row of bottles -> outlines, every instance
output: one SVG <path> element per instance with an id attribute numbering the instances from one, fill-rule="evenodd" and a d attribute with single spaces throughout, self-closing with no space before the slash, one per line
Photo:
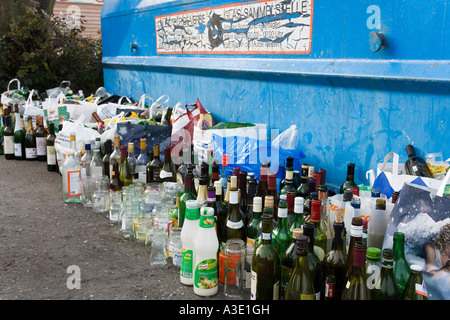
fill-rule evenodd
<path id="1" fill-rule="evenodd" d="M 135 144 L 120 145 L 120 137 L 116 136 L 102 145 L 99 138 L 94 143 L 86 142 L 83 155 L 76 149 L 76 137 L 74 133 L 70 135 L 70 148 L 60 169 L 57 163 L 54 148 L 54 127 L 51 122 L 47 133 L 40 118 L 36 118 L 36 128 L 32 118 L 27 119 L 26 131 L 22 118 L 17 113 L 13 125 L 11 116 L 7 116 L 3 130 L 5 158 L 47 161 L 48 171 L 58 171 L 62 174 L 63 198 L 65 203 L 79 203 L 84 201 L 84 182 L 86 177 L 107 176 L 110 192 L 118 191 L 135 183 L 150 184 L 177 183 L 183 186 L 176 196 L 176 205 L 171 216 L 181 230 L 182 250 L 180 282 L 191 285 L 199 295 L 208 295 L 217 293 L 217 267 L 220 250 L 229 239 L 240 239 L 246 243 L 247 271 L 251 280 L 247 285 L 251 299 L 411 299 L 426 298 L 426 292 L 420 279 L 417 266 L 408 266 L 404 257 L 401 235 L 395 234 L 393 250 L 386 249 L 376 255 L 377 248 L 368 246 L 364 232 L 368 225 L 360 218 L 353 218 L 350 225 L 344 222 L 343 214 L 337 211 L 334 224 L 330 226 L 330 209 L 329 196 L 333 194 L 326 186 L 326 172 L 323 168 L 315 172 L 314 167 L 304 163 L 300 172 L 293 170 L 293 158 L 287 158 L 285 177 L 277 188 L 276 173 L 270 172 L 270 163 L 261 165 L 259 182 L 252 173 L 235 167 L 229 172 L 227 154 L 223 157 L 221 174 L 216 160 L 201 163 L 198 169 L 186 158 L 185 145 L 182 154 L 182 162 L 177 168 L 171 158 L 171 148 L 165 148 L 163 161 L 160 156 L 160 146 L 155 144 L 152 151 L 147 152 L 146 138 L 139 142 L 140 154 L 135 158 Z M 354 164 L 349 164 L 346 180 L 339 189 L 342 194 L 358 192 L 354 178 Z M 196 277 L 196 252 L 203 252 L 198 255 L 199 263 L 212 268 L 211 272 Z M 419 297 L 404 288 L 423 287 Z"/>

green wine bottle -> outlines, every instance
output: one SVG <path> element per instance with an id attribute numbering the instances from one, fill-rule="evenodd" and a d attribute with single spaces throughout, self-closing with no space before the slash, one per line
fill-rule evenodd
<path id="1" fill-rule="evenodd" d="M 160 172 L 160 182 L 176 182 L 177 177 L 174 165 L 171 159 L 171 152 L 170 147 L 166 147 L 164 150 L 164 158 L 163 165 Z"/>
<path id="2" fill-rule="evenodd" d="M 340 189 L 340 193 L 343 194 L 345 190 L 350 189 L 357 186 L 354 180 L 354 176 L 355 164 L 353 163 L 348 163 L 347 170 L 347 176 L 345 182 L 341 185 Z"/>
<path id="3" fill-rule="evenodd" d="M 327 242 L 327 238 L 326 234 L 322 228 L 321 217 L 321 210 L 322 202 L 319 200 L 312 199 L 311 203 L 311 207 L 310 222 L 314 224 L 315 226 L 314 250 L 320 261 L 323 261 L 326 251 Z"/>
<path id="4" fill-rule="evenodd" d="M 285 301 L 285 295 L 288 284 L 293 272 L 296 261 L 297 254 L 296 245 L 296 241 L 297 237 L 303 235 L 303 231 L 300 227 L 292 230 L 292 239 L 290 244 L 283 256 L 281 262 L 280 288 L 280 299 Z"/>
<path id="5" fill-rule="evenodd" d="M 273 215 L 263 214 L 261 218 L 262 223 L 261 232 L 261 243 L 255 250 L 252 258 L 251 279 L 251 300 L 279 300 L 280 264 L 279 253 L 273 244 L 271 239 L 273 224 L 272 225 Z"/>
<path id="6" fill-rule="evenodd" d="M 15 116 L 14 138 L 14 151 L 15 159 L 17 160 L 21 160 L 25 159 L 25 132 L 22 126 L 21 118 L 19 113 L 16 113 Z"/>
<path id="7" fill-rule="evenodd" d="M 410 268 L 411 272 L 409 278 L 407 282 L 401 298 L 403 300 L 428 300 L 428 296 L 426 288 L 423 280 L 422 271 L 422 267 L 418 265 L 413 264 Z"/>
<path id="8" fill-rule="evenodd" d="M 290 232 L 287 219 L 288 219 L 286 195 L 280 195 L 281 198 L 279 202 L 278 209 L 277 221 L 272 233 L 272 237 L 275 241 L 274 242 L 280 255 L 280 264 L 284 254 L 291 242 L 292 237 L 292 233 Z"/>
<path id="9" fill-rule="evenodd" d="M 400 232 L 394 232 L 393 243 L 394 259 L 393 270 L 395 278 L 399 291 L 400 296 L 401 296 L 408 280 L 410 275 L 410 268 L 407 262 L 405 257 L 404 246 L 404 234 Z"/>
<path id="10" fill-rule="evenodd" d="M 5 125 L 3 133 L 4 135 L 4 151 L 5 159 L 10 160 L 14 159 L 15 158 L 14 149 L 14 130 L 12 126 L 12 120 L 10 115 L 7 115 L 5 121 Z"/>
<path id="11" fill-rule="evenodd" d="M 316 300 L 316 294 L 313 281 L 313 278 L 310 272 L 308 260 L 308 243 L 310 238 L 306 236 L 298 236 L 296 240 L 296 254 L 297 254 L 295 266 L 291 277 L 289 281 L 286 289 L 285 298 L 287 300 Z"/>
<path id="12" fill-rule="evenodd" d="M 128 186 L 133 183 L 133 177 L 132 172 L 127 159 L 127 146 L 121 146 L 121 155 L 119 165 L 119 174 L 121 183 L 123 187 Z"/>
<path id="13" fill-rule="evenodd" d="M 366 257 L 366 248 L 362 241 L 357 241 L 359 242 L 354 243 L 353 250 L 353 255 L 351 273 L 345 280 L 345 284 L 342 291 L 341 300 L 371 300 L 371 295 L 366 283 L 365 263 Z"/>
<path id="14" fill-rule="evenodd" d="M 226 221 L 225 226 L 225 242 L 230 239 L 234 238 L 241 239 L 244 241 L 246 241 L 244 218 L 241 211 L 239 206 L 238 193 L 237 180 L 237 176 L 231 176 L 230 181 L 230 195 Z"/>
<path id="15" fill-rule="evenodd" d="M 178 213 L 178 227 L 182 227 L 184 223 L 186 211 L 186 202 L 189 200 L 196 200 L 196 196 L 193 192 L 193 177 L 192 173 L 188 173 L 185 175 L 184 184 L 184 188 L 185 186 L 184 192 L 181 196 L 179 200 Z"/>
<path id="16" fill-rule="evenodd" d="M 374 298 L 376 300 L 396 300 L 400 299 L 399 290 L 395 278 L 393 271 L 393 266 L 394 254 L 393 250 L 389 249 L 383 249 L 382 256 L 382 266 L 380 276 L 380 290 L 376 290 Z"/>
<path id="17" fill-rule="evenodd" d="M 308 252 L 308 261 L 310 273 L 313 280 L 314 288 L 315 288 L 316 300 L 320 300 L 321 288 L 321 282 L 322 282 L 321 278 L 322 274 L 321 267 L 321 261 L 315 252 L 314 245 L 315 247 L 315 226 L 312 222 L 308 222 L 303 225 L 303 235 L 304 235 L 309 237 Z"/>
<path id="18" fill-rule="evenodd" d="M 334 276 L 335 284 L 335 288 L 334 297 L 339 300 L 341 296 L 341 291 L 344 284 L 345 278 L 345 269 L 346 253 L 344 243 L 343 241 L 344 223 L 334 222 L 333 226 L 334 228 L 334 237 L 332 243 L 331 249 L 327 253 L 322 262 L 322 279 L 326 279 L 330 275 Z M 323 282 L 321 291 L 324 296 L 322 297 L 324 300 L 326 291 L 324 286 L 326 282 Z"/>
<path id="19" fill-rule="evenodd" d="M 297 189 L 297 196 L 299 196 L 305 199 L 307 199 L 306 198 L 308 194 L 308 179 L 309 165 L 305 163 L 303 165 L 302 163 L 301 174 L 301 181 L 299 186 Z"/>

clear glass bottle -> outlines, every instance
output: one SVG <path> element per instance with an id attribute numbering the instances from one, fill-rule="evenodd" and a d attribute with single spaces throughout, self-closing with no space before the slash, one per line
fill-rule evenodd
<path id="1" fill-rule="evenodd" d="M 141 138 L 140 141 L 140 153 L 137 159 L 136 160 L 136 165 L 137 181 L 138 181 L 144 184 L 147 182 L 146 173 L 147 175 L 146 167 L 150 160 L 148 156 L 146 151 L 146 147 L 147 143 L 145 138 Z"/>
<path id="2" fill-rule="evenodd" d="M 135 143 L 131 142 L 129 143 L 128 144 L 128 155 L 127 160 L 130 167 L 131 173 L 133 177 L 133 180 L 136 180 L 137 178 L 136 166 L 137 160 L 134 155 L 134 144 Z"/>
<path id="3" fill-rule="evenodd" d="M 99 145 L 95 144 L 94 147 L 92 158 L 89 164 L 90 169 L 89 169 L 91 178 L 92 177 L 100 177 L 104 175 L 104 169 L 103 164 L 100 147 Z"/>
<path id="4" fill-rule="evenodd" d="M 75 152 L 76 150 L 76 137 L 73 131 L 70 135 L 70 149 L 62 167 L 61 174 L 62 172 L 62 185 L 63 201 L 66 203 L 80 203 L 84 201 L 83 186 L 81 172 L 81 168 L 78 157 Z"/>

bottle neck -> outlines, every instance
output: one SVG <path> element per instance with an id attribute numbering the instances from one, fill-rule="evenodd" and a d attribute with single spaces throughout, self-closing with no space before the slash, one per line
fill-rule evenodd
<path id="1" fill-rule="evenodd" d="M 405 258 L 404 245 L 404 240 L 400 239 L 396 239 L 394 238 L 393 248 L 396 260 L 403 259 L 407 259 Z"/>

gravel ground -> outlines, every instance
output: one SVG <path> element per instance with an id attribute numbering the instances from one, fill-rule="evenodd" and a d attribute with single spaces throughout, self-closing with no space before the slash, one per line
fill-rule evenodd
<path id="1" fill-rule="evenodd" d="M 7 160 L 0 156 L 0 299 L 5 300 L 200 300 L 223 300 L 223 286 L 219 286 L 219 293 L 210 299 L 194 295 L 192 287 L 182 285 L 179 280 L 179 269 L 172 265 L 171 261 L 164 267 L 152 267 L 149 262 L 149 254 L 144 246 L 123 238 L 116 226 L 104 216 L 94 214 L 91 209 L 85 209 L 82 204 L 68 205 L 64 204 L 61 193 L 62 179 L 58 173 L 48 172 L 44 162 Z M 67 287 L 74 275 L 71 266 L 79 267 L 81 279 L 79 289 Z"/>

